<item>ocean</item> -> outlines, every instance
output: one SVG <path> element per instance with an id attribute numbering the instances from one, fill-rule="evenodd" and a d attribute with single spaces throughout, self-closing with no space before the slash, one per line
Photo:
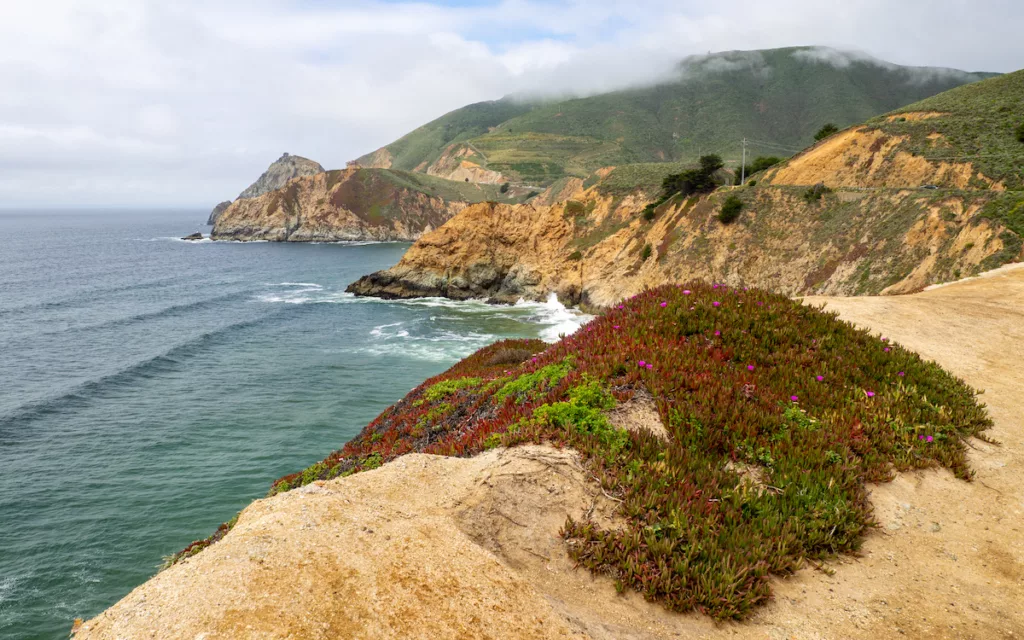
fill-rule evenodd
<path id="1" fill-rule="evenodd" d="M 408 244 L 318 244 L 183 242 L 179 237 L 201 229 L 207 212 L 191 210 L 127 211 L 0 211 L 0 637 L 12 640 L 67 638 L 74 617 L 92 618 L 154 574 L 162 558 L 207 535 L 256 498 L 264 496 L 274 478 L 302 469 L 343 445 L 380 412 L 418 384 L 481 347 L 504 337 L 540 337 L 551 340 L 578 327 L 586 318 L 552 301 L 501 307 L 436 299 L 391 302 L 352 297 L 343 288 L 360 276 L 396 263 Z"/>

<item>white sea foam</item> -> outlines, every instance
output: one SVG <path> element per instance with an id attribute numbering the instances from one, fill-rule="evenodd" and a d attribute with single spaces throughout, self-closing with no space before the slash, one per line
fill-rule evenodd
<path id="1" fill-rule="evenodd" d="M 16 579 L 12 577 L 7 577 L 3 578 L 0 578 L 0 604 L 2 604 L 9 599 L 10 599 L 14 591 L 16 584 Z"/>

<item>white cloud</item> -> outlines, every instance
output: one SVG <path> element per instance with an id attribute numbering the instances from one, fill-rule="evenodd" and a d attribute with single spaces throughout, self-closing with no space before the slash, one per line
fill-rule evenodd
<path id="1" fill-rule="evenodd" d="M 178 0 L 53 0 L 43 3 L 0 2 L 0 203 L 7 205 L 137 204 L 141 205 L 212 204 L 241 190 L 283 151 L 307 156 L 334 168 L 453 108 L 509 94 L 582 94 L 647 83 L 665 76 L 685 56 L 713 51 L 813 44 L 829 46 L 808 54 L 835 65 L 852 61 L 834 49 L 857 49 L 899 64 L 1005 71 L 1024 66 L 1024 43 L 1013 30 L 1024 14 L 1016 0 L 952 0 L 888 2 L 881 0 L 737 0 L 724 4 L 678 0 L 508 0 L 456 6 L 360 0 L 331 4 L 301 0 Z M 757 61 L 737 56 L 734 63 L 757 67 Z"/>

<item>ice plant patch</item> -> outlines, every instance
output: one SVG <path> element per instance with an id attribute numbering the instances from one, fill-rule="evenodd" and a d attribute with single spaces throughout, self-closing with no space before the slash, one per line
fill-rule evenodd
<path id="1" fill-rule="evenodd" d="M 589 520 L 567 520 L 563 532 L 567 553 L 582 567 L 612 577 L 620 590 L 634 590 L 674 611 L 700 611 L 717 618 L 743 618 L 770 597 L 770 576 L 791 574 L 808 558 L 818 560 L 857 550 L 872 520 L 865 483 L 890 480 L 895 470 L 943 466 L 965 480 L 970 479 L 963 438 L 978 435 L 991 424 L 970 387 L 887 339 L 883 351 L 877 338 L 817 309 L 762 291 L 691 284 L 649 290 L 614 307 L 580 331 L 551 346 L 535 341 L 507 341 L 487 347 L 426 382 L 384 412 L 340 450 L 310 468 L 276 481 L 272 493 L 373 468 L 411 451 L 466 457 L 491 447 L 547 441 L 579 449 L 605 492 L 619 499 L 626 527 L 608 530 Z M 644 388 L 650 393 L 669 438 L 615 428 L 606 414 Z M 526 354 L 519 363 L 492 364 L 498 351 Z M 742 473 L 754 474 L 767 490 L 753 491 Z"/>

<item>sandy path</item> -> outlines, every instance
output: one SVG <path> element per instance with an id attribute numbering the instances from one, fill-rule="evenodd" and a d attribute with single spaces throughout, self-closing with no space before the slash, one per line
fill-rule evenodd
<path id="1" fill-rule="evenodd" d="M 811 568 L 774 585 L 776 600 L 745 623 L 717 625 L 699 615 L 672 615 L 634 595 L 618 597 L 609 581 L 572 569 L 557 533 L 566 516 L 591 510 L 610 524 L 613 505 L 601 495 L 571 452 L 535 446 L 487 453 L 469 460 L 410 454 L 375 471 L 308 487 L 252 504 L 224 541 L 155 577 L 83 627 L 75 638 L 431 638 L 747 638 L 751 639 L 1024 638 L 1024 269 L 1013 269 L 910 296 L 866 298 L 809 298 L 936 361 L 983 391 L 996 425 L 990 434 L 1001 446 L 973 441 L 970 459 L 978 474 L 972 484 L 957 480 L 947 471 L 914 472 L 873 488 L 872 498 L 881 527 L 867 538 L 862 556 L 832 564 L 832 575 Z"/>

